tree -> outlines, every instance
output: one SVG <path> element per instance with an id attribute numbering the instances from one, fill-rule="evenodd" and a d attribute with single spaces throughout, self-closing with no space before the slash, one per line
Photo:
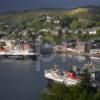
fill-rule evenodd
<path id="1" fill-rule="evenodd" d="M 68 86 L 68 87 L 62 84 L 54 83 L 53 83 L 51 87 L 46 89 L 42 96 L 40 100 L 95 100 L 93 99 L 95 95 L 97 96 L 94 98 L 100 98 L 100 95 L 97 95 L 94 93 L 90 92 L 86 92 L 88 91 L 80 85 L 79 84 L 74 86 Z"/>
<path id="2" fill-rule="evenodd" d="M 77 20 L 73 20 L 73 21 L 70 26 L 73 31 L 77 29 L 82 27 L 82 23 L 81 22 Z"/>
<path id="3" fill-rule="evenodd" d="M 88 18 L 90 19 L 80 19 L 80 21 L 83 25 L 83 28 L 90 28 L 95 26 L 96 22 L 93 18 Z"/>
<path id="4" fill-rule="evenodd" d="M 40 100 L 64 100 L 64 98 L 67 92 L 67 87 L 65 85 L 59 84 L 54 83 L 53 85 L 52 83 L 52 86 L 47 88 L 44 93 L 43 92 L 42 99 Z"/>
<path id="5" fill-rule="evenodd" d="M 61 20 L 61 27 L 69 27 L 73 20 L 73 18 L 71 17 L 63 17 Z"/>
<path id="6" fill-rule="evenodd" d="M 96 24 L 96 26 L 100 26 L 100 21 L 97 21 Z"/>
<path id="7" fill-rule="evenodd" d="M 42 19 L 39 17 L 40 18 L 36 18 L 32 21 L 32 25 L 31 25 L 35 32 L 36 30 L 36 32 L 42 29 L 43 27 L 44 29 L 44 19 Z"/>
<path id="8" fill-rule="evenodd" d="M 100 91 L 99 91 L 94 95 L 93 100 L 100 100 Z"/>
<path id="9" fill-rule="evenodd" d="M 78 34 L 78 38 L 82 41 L 89 41 L 91 38 L 91 34 L 90 36 L 87 32 L 87 34 Z"/>

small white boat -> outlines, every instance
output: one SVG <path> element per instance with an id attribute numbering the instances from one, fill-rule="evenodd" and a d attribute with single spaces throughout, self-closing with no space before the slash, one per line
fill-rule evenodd
<path id="1" fill-rule="evenodd" d="M 91 56 L 90 58 L 93 62 L 98 63 L 100 64 L 100 57 Z"/>
<path id="2" fill-rule="evenodd" d="M 93 60 L 100 60 L 100 57 L 89 57 Z"/>
<path id="3" fill-rule="evenodd" d="M 86 58 L 83 56 L 76 56 L 76 59 L 79 61 L 85 61 Z"/>

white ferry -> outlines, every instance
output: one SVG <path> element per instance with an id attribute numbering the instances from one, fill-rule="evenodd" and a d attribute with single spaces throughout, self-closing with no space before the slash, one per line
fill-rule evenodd
<path id="1" fill-rule="evenodd" d="M 36 59 L 39 54 L 40 53 L 32 52 L 32 50 L 29 51 L 27 50 L 22 51 L 18 50 L 11 50 L 13 51 L 0 52 L 0 57 L 1 55 L 4 59 L 4 57 L 7 58 L 13 58 L 20 59 L 29 58 Z"/>
<path id="2" fill-rule="evenodd" d="M 45 70 L 44 77 L 46 77 L 48 79 L 52 80 L 56 82 L 65 84 L 66 85 L 75 85 L 79 83 L 80 83 L 81 80 L 74 75 L 73 73 L 65 71 L 63 71 L 61 75 L 61 73 L 59 73 L 58 69 L 56 70 L 51 70 L 53 69 L 49 70 Z"/>

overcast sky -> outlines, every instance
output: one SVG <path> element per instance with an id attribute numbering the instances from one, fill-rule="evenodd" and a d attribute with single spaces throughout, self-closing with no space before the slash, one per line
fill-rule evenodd
<path id="1" fill-rule="evenodd" d="M 50 7 L 61 8 L 71 8 L 79 6 L 88 5 L 100 5 L 100 0 L 0 0 L 0 12 L 10 11 L 14 10 L 12 11 L 17 10 L 24 10 L 36 8 Z"/>

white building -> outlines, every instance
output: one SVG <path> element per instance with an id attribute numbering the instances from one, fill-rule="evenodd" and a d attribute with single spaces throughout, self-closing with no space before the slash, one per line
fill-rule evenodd
<path id="1" fill-rule="evenodd" d="M 90 35 L 95 34 L 97 33 L 96 29 L 92 29 L 88 31 L 90 32 L 89 33 Z"/>
<path id="2" fill-rule="evenodd" d="M 45 28 L 38 31 L 42 32 L 48 32 L 52 31 L 48 28 Z"/>
<path id="3" fill-rule="evenodd" d="M 54 20 L 54 21 L 55 24 L 59 24 L 61 22 L 58 20 Z"/>
<path id="4" fill-rule="evenodd" d="M 46 18 L 46 22 L 50 22 L 52 19 L 52 17 L 48 16 Z"/>

